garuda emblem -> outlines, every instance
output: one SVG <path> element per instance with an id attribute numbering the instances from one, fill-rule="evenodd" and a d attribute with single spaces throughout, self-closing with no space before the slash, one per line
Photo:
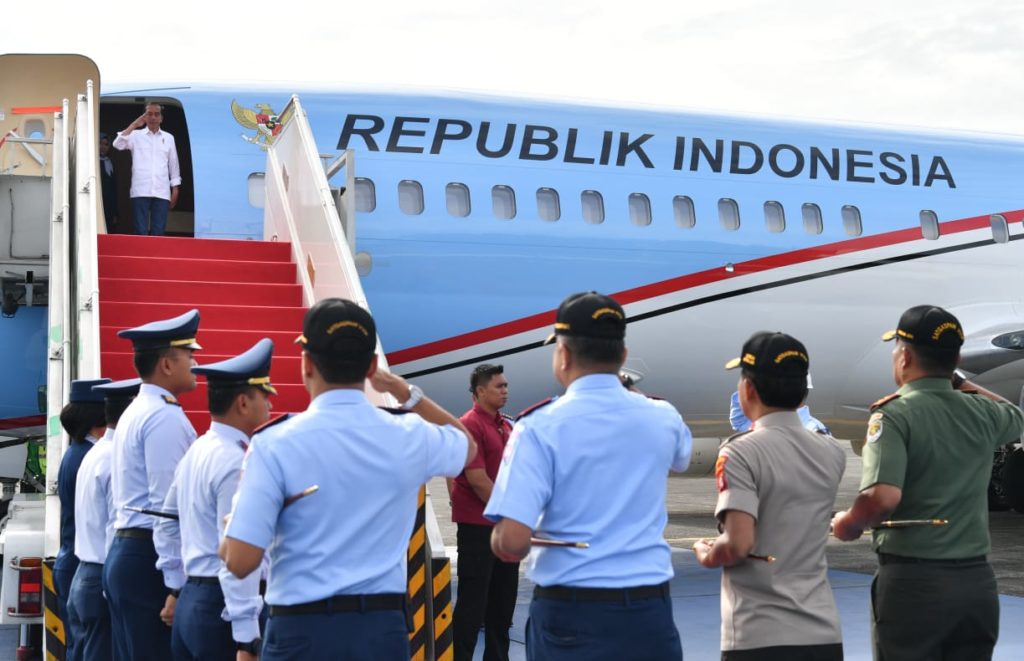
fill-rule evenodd
<path id="1" fill-rule="evenodd" d="M 292 111 L 287 111 L 285 116 L 280 116 L 273 111 L 270 105 L 263 103 L 256 104 L 254 110 L 239 105 L 236 100 L 232 100 L 231 108 L 232 114 L 236 121 L 245 128 L 256 131 L 255 135 L 241 134 L 242 139 L 250 143 L 257 145 L 265 151 L 281 131 Z"/>

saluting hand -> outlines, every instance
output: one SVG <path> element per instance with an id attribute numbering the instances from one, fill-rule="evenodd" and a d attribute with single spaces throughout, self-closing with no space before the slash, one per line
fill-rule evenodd
<path id="1" fill-rule="evenodd" d="M 141 114 L 136 120 L 135 119 L 129 127 L 129 130 L 134 130 L 142 127 L 146 125 L 145 118 L 145 114 Z"/>
<path id="2" fill-rule="evenodd" d="M 371 386 L 378 392 L 391 394 L 400 403 L 407 401 L 410 396 L 410 391 L 408 383 L 400 376 L 394 374 L 382 369 L 377 369 L 370 379 Z"/>

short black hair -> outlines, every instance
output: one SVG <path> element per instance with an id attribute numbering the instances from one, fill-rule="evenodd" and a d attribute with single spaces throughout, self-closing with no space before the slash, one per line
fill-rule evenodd
<path id="1" fill-rule="evenodd" d="M 477 387 L 486 386 L 490 381 L 493 376 L 503 373 L 503 365 L 499 364 L 496 365 L 492 364 L 484 363 L 475 367 L 470 376 L 470 392 L 475 395 Z"/>
<path id="2" fill-rule="evenodd" d="M 249 393 L 250 390 L 255 390 L 256 386 L 246 384 L 223 388 L 219 387 L 208 387 L 208 406 L 209 412 L 213 415 L 223 415 L 228 413 L 236 398 L 240 395 Z"/>
<path id="3" fill-rule="evenodd" d="M 104 412 L 104 402 L 73 402 L 66 405 L 60 413 L 60 423 L 73 441 L 78 442 L 84 441 L 89 431 L 96 427 L 102 427 L 106 425 L 106 420 Z"/>
<path id="4" fill-rule="evenodd" d="M 116 427 L 118 421 L 135 397 L 117 397 L 115 398 L 107 398 L 104 402 L 104 415 L 107 427 Z"/>
<path id="5" fill-rule="evenodd" d="M 621 366 L 625 351 L 625 343 L 623 339 L 603 338 L 559 335 L 558 340 L 565 344 L 580 365 L 587 368 L 608 368 L 612 370 L 618 370 Z"/>
<path id="6" fill-rule="evenodd" d="M 151 378 L 156 369 L 159 360 L 167 356 L 171 352 L 172 347 L 162 347 L 164 348 L 138 350 L 134 353 L 133 360 L 134 365 L 139 377 L 145 379 Z"/>
<path id="7" fill-rule="evenodd" d="M 335 355 L 329 355 L 313 352 L 307 349 L 307 353 L 323 379 L 330 384 L 349 384 L 360 383 L 364 381 L 375 353 L 371 351 L 361 355 L 349 354 L 342 358 Z"/>
<path id="8" fill-rule="evenodd" d="M 938 377 L 951 378 L 954 371 L 958 366 L 960 355 L 959 347 L 951 350 L 937 347 L 914 344 L 903 342 L 904 346 L 913 354 L 919 367 L 928 374 Z"/>
<path id="9" fill-rule="evenodd" d="M 805 375 L 793 376 L 769 376 L 748 370 L 743 368 L 742 376 L 752 382 L 761 401 L 764 405 L 770 407 L 795 410 L 800 407 L 807 397 L 807 379 Z"/>

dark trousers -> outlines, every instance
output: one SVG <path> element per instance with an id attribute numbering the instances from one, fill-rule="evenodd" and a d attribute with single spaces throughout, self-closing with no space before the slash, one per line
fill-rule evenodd
<path id="1" fill-rule="evenodd" d="M 190 580 L 182 588 L 175 610 L 175 616 L 172 629 L 171 645 L 175 661 L 232 661 L 237 657 L 230 623 L 221 618 L 225 603 L 223 593 L 219 583 L 215 582 L 196 583 Z"/>
<path id="2" fill-rule="evenodd" d="M 633 661 L 679 661 L 683 658 L 680 640 L 673 618 L 671 600 L 669 596 L 646 599 L 606 602 L 560 601 L 535 597 L 531 603 L 526 635 L 527 658 L 531 661 L 619 661 L 626 659 Z"/>
<path id="3" fill-rule="evenodd" d="M 347 661 L 408 661 L 410 657 L 406 612 L 397 610 L 379 610 L 360 612 L 341 612 L 305 615 L 272 615 L 268 620 L 260 661 L 307 661 L 311 659 L 343 659 Z"/>
<path id="4" fill-rule="evenodd" d="M 74 646 L 75 642 L 73 632 L 69 627 L 68 600 L 73 579 L 79 563 L 78 558 L 71 552 L 65 552 L 56 558 L 53 569 L 53 578 L 58 606 L 58 614 L 64 625 L 65 634 L 66 656 L 70 659 L 75 659 Z"/>
<path id="5" fill-rule="evenodd" d="M 155 567 L 157 556 L 151 540 L 115 536 L 104 567 L 103 579 L 110 607 L 112 628 L 115 648 L 119 652 L 118 661 L 167 661 L 171 660 L 170 629 L 158 616 L 166 601 L 168 591 L 163 582 L 162 574 Z"/>
<path id="6" fill-rule="evenodd" d="M 502 562 L 490 551 L 491 526 L 457 523 L 458 562 L 457 567 L 457 594 L 453 617 L 454 661 L 472 661 L 480 627 L 484 625 L 485 637 L 484 661 L 507 661 L 510 642 L 509 633 L 517 597 L 520 564 Z"/>
<path id="7" fill-rule="evenodd" d="M 722 651 L 721 661 L 843 661 L 844 657 L 842 643 L 834 644 L 794 646 L 776 646 L 743 650 Z"/>
<path id="8" fill-rule="evenodd" d="M 871 586 L 873 655 L 876 661 L 981 661 L 990 659 L 998 636 L 999 610 L 997 586 L 992 567 L 984 561 L 969 564 L 884 562 L 880 557 L 880 566 Z"/>
<path id="9" fill-rule="evenodd" d="M 103 593 L 102 577 L 103 565 L 97 563 L 81 562 L 74 576 L 69 593 L 67 622 L 75 640 L 74 655 L 67 655 L 68 660 L 74 659 L 82 661 L 108 661 L 113 658 L 110 612 L 107 600 Z"/>
<path id="10" fill-rule="evenodd" d="M 136 235 L 143 235 L 164 236 L 169 209 L 169 200 L 155 197 L 131 197 L 134 221 Z"/>

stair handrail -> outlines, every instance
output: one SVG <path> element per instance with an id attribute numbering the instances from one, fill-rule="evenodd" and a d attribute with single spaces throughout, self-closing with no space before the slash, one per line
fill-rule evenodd
<path id="1" fill-rule="evenodd" d="M 94 83 L 90 79 L 86 84 L 86 93 L 78 95 L 78 110 L 76 116 L 75 151 L 76 200 L 75 207 L 75 237 L 74 252 L 76 275 L 74 281 L 77 345 L 74 378 L 96 378 L 100 376 L 100 348 L 98 258 L 97 240 L 99 199 L 98 153 L 98 139 L 95 111 Z"/>

